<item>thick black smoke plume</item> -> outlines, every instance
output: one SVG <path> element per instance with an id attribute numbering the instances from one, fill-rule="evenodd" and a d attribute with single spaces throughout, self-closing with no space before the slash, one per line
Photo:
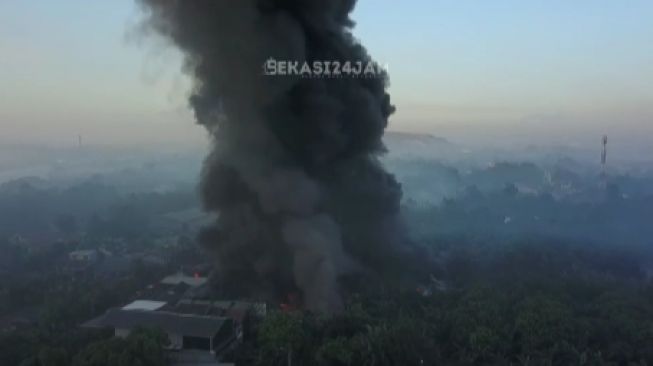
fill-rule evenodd
<path id="1" fill-rule="evenodd" d="M 401 190 L 394 177 L 384 171 L 376 158 L 384 149 L 381 139 L 393 109 L 386 91 L 387 75 L 326 77 L 264 76 L 263 65 L 269 59 L 309 62 L 318 61 L 360 62 L 364 65 L 371 61 L 365 49 L 351 35 L 353 23 L 349 16 L 355 5 L 355 0 L 137 0 L 147 13 L 147 24 L 182 50 L 186 58 L 185 69 L 195 81 L 190 101 L 198 122 L 206 127 L 213 139 L 213 149 L 205 164 L 202 187 L 206 209 L 219 213 L 218 221 L 200 237 L 216 255 L 219 291 L 242 296 L 260 296 L 279 299 L 285 294 L 299 289 L 306 308 L 321 312 L 336 312 L 342 307 L 338 277 L 351 272 L 380 273 L 394 254 L 401 235 L 397 222 Z"/>

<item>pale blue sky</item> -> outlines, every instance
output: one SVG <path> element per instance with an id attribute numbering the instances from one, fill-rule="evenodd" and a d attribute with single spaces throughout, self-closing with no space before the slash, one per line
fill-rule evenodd
<path id="1" fill-rule="evenodd" d="M 598 129 L 628 136 L 651 132 L 653 121 L 653 0 L 491 0 L 360 0 L 354 17 L 358 24 L 356 32 L 376 59 L 389 65 L 392 83 L 391 92 L 400 112 L 392 120 L 392 129 L 432 132 L 438 134 L 500 134 L 505 130 L 537 135 L 545 131 L 553 136 L 584 133 Z M 202 139 L 202 130 L 194 126 L 185 107 L 186 80 L 179 74 L 179 56 L 173 51 L 130 36 L 130 30 L 140 17 L 131 0 L 94 1 L 82 0 L 41 1 L 0 0 L 0 140 L 64 142 L 81 132 L 87 140 L 102 143 L 163 142 L 194 143 Z"/>

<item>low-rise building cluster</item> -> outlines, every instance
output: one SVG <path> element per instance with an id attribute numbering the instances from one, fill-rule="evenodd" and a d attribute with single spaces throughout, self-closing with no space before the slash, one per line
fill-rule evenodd
<path id="1" fill-rule="evenodd" d="M 253 317 L 265 316 L 266 308 L 265 304 L 240 301 L 215 300 L 211 296 L 208 279 L 197 274 L 188 275 L 182 271 L 168 276 L 138 292 L 131 302 L 120 307 L 110 309 L 97 318 L 85 322 L 82 326 L 88 328 L 108 328 L 113 329 L 116 337 L 127 337 L 132 331 L 143 328 L 157 329 L 164 332 L 168 337 L 168 348 L 176 359 L 188 358 L 191 354 L 195 359 L 198 355 L 218 361 L 222 356 L 239 344 L 245 336 L 248 323 Z"/>

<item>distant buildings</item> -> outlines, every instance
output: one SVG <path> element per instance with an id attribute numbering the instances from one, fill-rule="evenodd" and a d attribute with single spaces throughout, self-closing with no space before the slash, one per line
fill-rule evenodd
<path id="1" fill-rule="evenodd" d="M 122 277 L 129 274 L 136 266 L 141 265 L 152 269 L 165 267 L 168 263 L 167 259 L 156 253 L 139 252 L 133 253 L 125 253 L 121 254 L 112 252 L 103 248 L 98 249 L 86 249 L 76 250 L 69 252 L 61 263 L 61 269 L 73 273 L 78 276 L 82 276 L 108 279 Z"/>
<path id="2" fill-rule="evenodd" d="M 193 236 L 198 233 L 201 228 L 205 227 L 214 220 L 214 216 L 205 212 L 199 208 L 194 208 L 185 210 L 169 213 L 158 216 L 153 219 L 152 226 L 154 229 L 160 232 L 168 232 L 173 235 L 183 234 Z M 167 243 L 163 242 L 164 245 L 176 245 L 171 242 Z"/>
<path id="3" fill-rule="evenodd" d="M 35 232 L 19 234 L 18 233 L 11 236 L 8 239 L 9 244 L 25 250 L 30 253 L 33 253 L 49 249 L 54 245 L 66 243 L 58 234 L 52 231 L 45 231 L 43 232 Z"/>
<path id="4" fill-rule="evenodd" d="M 97 250 L 75 250 L 77 251 L 70 252 L 68 256 L 71 261 L 79 262 L 92 263 L 97 262 L 99 258 L 99 254 Z"/>

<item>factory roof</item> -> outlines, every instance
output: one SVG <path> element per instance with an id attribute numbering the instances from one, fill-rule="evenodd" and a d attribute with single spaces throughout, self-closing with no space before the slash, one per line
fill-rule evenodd
<path id="1" fill-rule="evenodd" d="M 201 337 L 206 338 L 215 336 L 222 328 L 226 324 L 231 323 L 230 319 L 222 317 L 203 316 L 182 314 L 160 311 L 125 310 L 121 309 L 111 309 L 101 316 L 85 323 L 81 326 L 88 328 L 107 328 L 124 329 L 147 328 L 159 328 L 169 333 L 186 336 Z"/>

